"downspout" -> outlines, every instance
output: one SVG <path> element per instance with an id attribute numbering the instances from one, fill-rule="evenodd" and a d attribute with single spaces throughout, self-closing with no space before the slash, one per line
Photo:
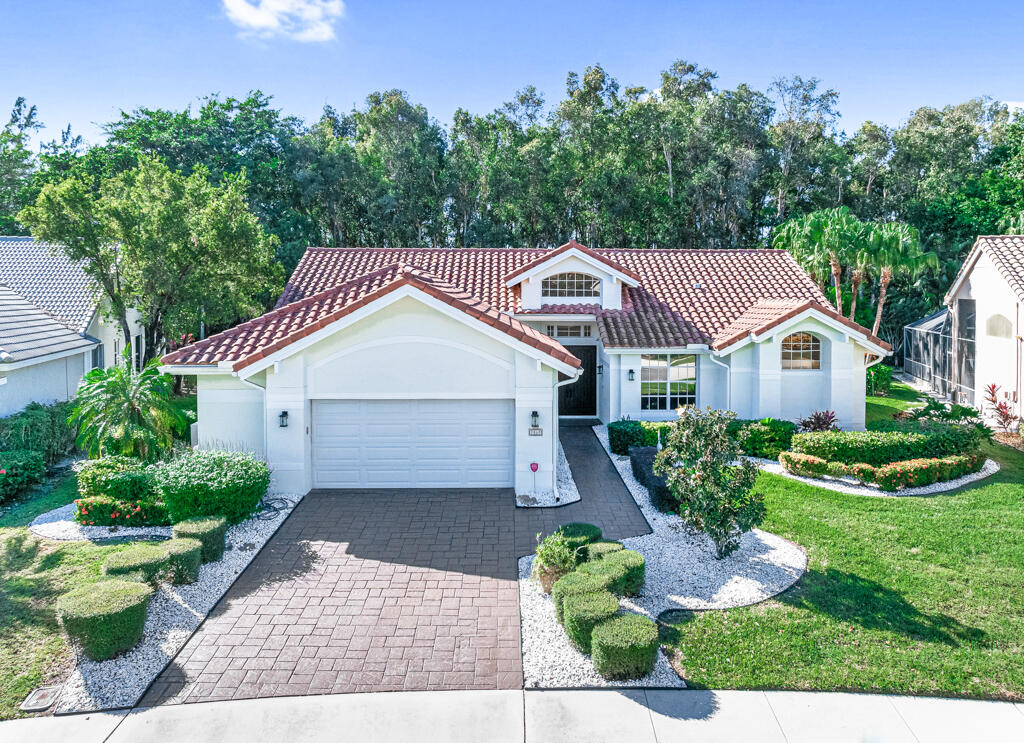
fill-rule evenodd
<path id="1" fill-rule="evenodd" d="M 554 487 L 557 497 L 557 471 L 558 455 L 557 448 L 559 440 L 559 416 L 556 414 L 553 419 L 552 456 L 552 460 L 556 470 L 554 480 Z M 583 372 L 582 366 L 576 370 L 576 375 L 561 381 L 557 381 L 557 370 L 556 373 L 556 380 L 552 387 L 554 408 L 557 407 L 557 389 L 565 385 L 577 382 Z"/>
<path id="2" fill-rule="evenodd" d="M 726 370 L 726 381 L 727 401 L 726 410 L 732 410 L 731 399 L 731 367 L 718 359 L 716 354 L 713 352 L 709 354 L 709 358 L 712 362 Z"/>
<path id="3" fill-rule="evenodd" d="M 261 392 L 263 396 L 264 411 L 262 432 L 263 454 L 264 461 L 268 461 L 267 440 L 267 416 L 266 393 L 266 389 L 256 384 L 241 376 L 236 372 L 231 373 L 242 383 Z"/>

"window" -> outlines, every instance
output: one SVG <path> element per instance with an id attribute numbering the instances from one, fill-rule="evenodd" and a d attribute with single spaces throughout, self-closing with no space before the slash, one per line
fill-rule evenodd
<path id="1" fill-rule="evenodd" d="M 143 362 L 143 350 L 142 335 L 140 334 L 134 336 L 132 342 L 135 368 L 141 371 Z"/>
<path id="2" fill-rule="evenodd" d="M 551 337 L 591 337 L 591 327 L 588 325 L 546 325 L 546 334 Z"/>
<path id="3" fill-rule="evenodd" d="M 1013 334 L 1011 321 L 1005 316 L 1000 314 L 994 314 L 989 317 L 986 322 L 986 334 L 991 337 L 1007 338 L 1011 338 Z"/>
<path id="4" fill-rule="evenodd" d="M 593 276 L 582 273 L 569 272 L 553 275 L 542 280 L 542 296 L 547 297 L 600 297 L 600 280 Z"/>
<path id="5" fill-rule="evenodd" d="M 91 369 L 105 369 L 104 348 L 103 344 L 99 343 L 91 350 Z"/>
<path id="6" fill-rule="evenodd" d="M 820 369 L 821 363 L 821 343 L 819 338 L 807 332 L 798 332 L 785 337 L 782 342 L 781 357 L 781 365 L 783 369 Z"/>
<path id="7" fill-rule="evenodd" d="M 697 367 L 695 355 L 643 355 L 641 361 L 641 410 L 673 410 L 677 408 L 696 404 L 696 385 Z"/>

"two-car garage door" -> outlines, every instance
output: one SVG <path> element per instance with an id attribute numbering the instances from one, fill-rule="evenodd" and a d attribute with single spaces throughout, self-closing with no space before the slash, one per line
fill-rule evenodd
<path id="1" fill-rule="evenodd" d="M 513 485 L 514 409 L 513 400 L 314 400 L 312 404 L 312 450 L 313 484 L 314 488 L 416 488 L 509 487 Z"/>

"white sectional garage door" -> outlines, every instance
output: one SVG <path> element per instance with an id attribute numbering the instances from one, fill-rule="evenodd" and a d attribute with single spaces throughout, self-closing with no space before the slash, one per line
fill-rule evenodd
<path id="1" fill-rule="evenodd" d="M 416 488 L 512 487 L 513 483 L 514 409 L 513 400 L 314 400 L 312 404 L 312 451 L 313 485 L 317 488 Z"/>

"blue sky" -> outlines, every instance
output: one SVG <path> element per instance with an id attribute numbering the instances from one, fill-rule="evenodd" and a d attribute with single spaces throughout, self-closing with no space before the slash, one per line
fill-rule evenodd
<path id="1" fill-rule="evenodd" d="M 3 0 L 0 16 L 0 106 L 5 111 L 19 94 L 38 106 L 47 139 L 69 122 L 90 141 L 101 139 L 97 125 L 137 106 L 182 108 L 208 93 L 239 96 L 256 87 L 272 95 L 283 109 L 311 120 L 327 103 L 346 111 L 375 89 L 402 88 L 446 125 L 457 106 L 481 113 L 494 109 L 525 84 L 535 84 L 550 102 L 562 97 L 566 72 L 599 62 L 624 85 L 656 86 L 661 70 L 680 57 L 718 71 L 720 88 L 745 82 L 764 90 L 774 77 L 796 73 L 816 77 L 840 92 L 841 127 L 851 133 L 865 118 L 896 125 L 921 105 L 939 106 L 984 94 L 1006 101 L 1024 101 L 1024 2 L 865 2 L 614 2 L 588 1 L 496 3 L 464 0 L 431 3 L 348 0 Z"/>

